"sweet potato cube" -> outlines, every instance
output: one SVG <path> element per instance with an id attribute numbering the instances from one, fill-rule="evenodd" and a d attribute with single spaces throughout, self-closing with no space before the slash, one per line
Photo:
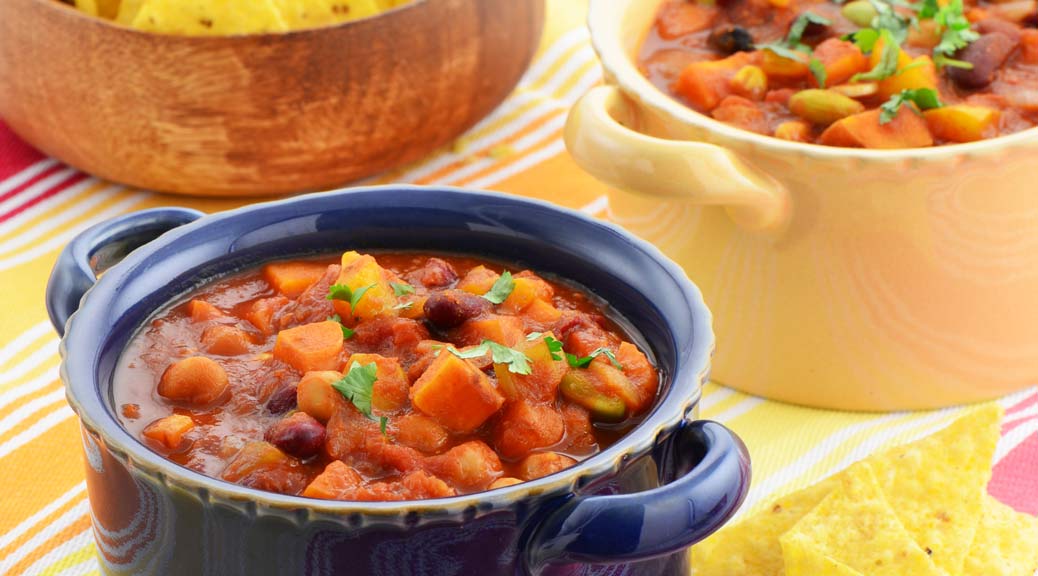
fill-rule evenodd
<path id="1" fill-rule="evenodd" d="M 616 352 L 617 361 L 623 366 L 623 373 L 633 388 L 636 403 L 627 407 L 633 414 L 647 409 L 651 405 L 658 391 L 659 385 L 659 378 L 657 370 L 653 367 L 644 353 L 631 343 L 622 342 Z"/>
<path id="2" fill-rule="evenodd" d="M 418 413 L 411 413 L 399 418 L 395 418 L 390 422 L 393 430 L 392 436 L 394 440 L 401 444 L 426 453 L 435 453 L 439 451 L 446 445 L 449 434 L 447 430 L 431 417 Z"/>
<path id="3" fill-rule="evenodd" d="M 362 477 L 352 468 L 341 461 L 336 460 L 328 464 L 322 473 L 317 476 L 302 492 L 302 496 L 306 497 L 331 500 L 346 499 L 352 490 L 361 485 L 363 481 Z"/>
<path id="4" fill-rule="evenodd" d="M 501 310 L 515 314 L 523 310 L 537 299 L 550 302 L 554 294 L 554 290 L 547 282 L 540 278 L 532 275 L 517 275 L 514 279 L 515 284 L 513 290 L 500 306 Z"/>
<path id="5" fill-rule="evenodd" d="M 841 119 L 833 124 L 822 133 L 819 142 L 824 145 L 850 147 L 880 149 L 889 149 L 933 146 L 934 143 L 926 122 L 907 106 L 903 106 L 893 120 L 885 124 L 880 124 L 880 109 L 874 109 Z"/>
<path id="6" fill-rule="evenodd" d="M 842 84 L 858 73 L 867 71 L 869 67 L 869 60 L 854 43 L 835 38 L 831 38 L 822 42 L 815 48 L 814 55 L 824 66 L 826 73 L 826 82 L 827 86 Z M 816 80 L 812 74 L 809 78 L 813 85 L 818 85 Z"/>
<path id="7" fill-rule="evenodd" d="M 372 395 L 372 407 L 379 412 L 394 412 L 405 407 L 408 401 L 410 383 L 397 358 L 384 357 L 378 354 L 355 353 L 346 361 L 345 366 L 350 367 L 356 362 L 363 366 L 372 363 L 376 364 L 376 380 L 373 386 Z"/>
<path id="8" fill-rule="evenodd" d="M 430 416 L 452 431 L 466 433 L 476 429 L 501 407 L 505 399 L 494 387 L 485 374 L 469 363 L 444 349 L 411 388 L 410 394 L 413 405 L 422 412 Z"/>
<path id="9" fill-rule="evenodd" d="M 221 478 L 233 482 L 237 482 L 261 471 L 268 471 L 291 466 L 297 461 L 266 441 L 254 441 L 246 444 L 233 458 L 221 474 Z"/>
<path id="10" fill-rule="evenodd" d="M 356 292 L 370 286 L 363 294 L 357 303 L 357 310 L 351 310 L 350 302 L 341 300 L 333 300 L 334 308 L 346 324 L 352 324 L 356 319 L 363 320 L 379 317 L 389 317 L 398 316 L 395 307 L 399 302 L 390 284 L 388 272 L 380 266 L 372 256 L 359 254 L 353 251 L 344 253 L 339 277 L 335 283 L 348 286 L 352 292 Z"/>
<path id="11" fill-rule="evenodd" d="M 733 93 L 731 80 L 738 70 L 750 63 L 751 57 L 747 52 L 740 52 L 721 60 L 713 61 L 703 61 L 691 63 L 683 69 L 674 85 L 673 89 L 701 112 L 710 112 L 718 105 L 723 98 Z"/>
<path id="12" fill-rule="evenodd" d="M 142 432 L 143 436 L 153 441 L 166 450 L 175 450 L 181 446 L 184 436 L 194 428 L 194 422 L 188 415 L 174 414 L 159 419 L 148 425 Z"/>
<path id="13" fill-rule="evenodd" d="M 552 324 L 561 318 L 562 312 L 553 305 L 545 300 L 537 299 L 532 302 L 523 310 L 522 317 L 534 323 L 541 325 L 547 325 Z"/>
<path id="14" fill-rule="evenodd" d="M 273 321 L 273 317 L 276 312 L 286 305 L 289 301 L 286 297 L 279 295 L 273 297 L 260 299 L 252 302 L 244 313 L 242 317 L 251 323 L 265 335 L 271 334 L 274 330 Z"/>
<path id="15" fill-rule="evenodd" d="M 214 325 L 205 329 L 201 336 L 201 342 L 209 353 L 224 356 L 234 356 L 246 353 L 251 343 L 246 333 L 237 327 L 224 325 Z"/>
<path id="16" fill-rule="evenodd" d="M 531 373 L 526 375 L 510 372 L 508 364 L 495 364 L 494 369 L 500 391 L 509 401 L 524 398 L 540 401 L 549 401 L 554 399 L 560 382 L 568 370 L 568 365 L 561 351 L 554 353 L 560 358 L 554 359 L 544 337 L 530 341 L 524 340 L 516 344 L 514 348 L 524 353 L 530 360 Z"/>
<path id="17" fill-rule="evenodd" d="M 565 427 L 563 416 L 550 405 L 536 404 L 521 400 L 509 405 L 495 424 L 494 431 L 494 444 L 502 456 L 509 459 L 518 459 L 527 455 L 533 450 L 553 445 L 561 440 Z"/>
<path id="18" fill-rule="evenodd" d="M 465 321 L 456 331 L 456 335 L 463 346 L 479 345 L 484 340 L 490 340 L 511 347 L 525 339 L 524 326 L 522 319 L 514 316 L 489 315 L 481 318 Z"/>
<path id="19" fill-rule="evenodd" d="M 931 132 L 938 139 L 953 142 L 970 142 L 980 140 L 996 134 L 1000 115 L 1000 110 L 988 107 L 959 104 L 924 111 L 924 117 Z"/>
<path id="20" fill-rule="evenodd" d="M 761 67 L 770 80 L 774 79 L 789 80 L 797 80 L 805 77 L 809 75 L 808 58 L 806 55 L 801 59 L 792 59 L 781 56 L 770 50 L 763 50 L 761 57 Z"/>
<path id="21" fill-rule="evenodd" d="M 326 271 L 328 266 L 322 263 L 301 261 L 303 262 L 281 262 L 268 264 L 262 267 L 263 278 L 279 293 L 290 298 L 295 298 L 316 282 Z"/>
<path id="22" fill-rule="evenodd" d="M 343 335 L 341 325 L 334 321 L 317 322 L 279 331 L 273 351 L 274 357 L 288 364 L 301 373 L 325 370 L 336 370 L 340 364 L 340 357 L 343 347 Z"/>
<path id="23" fill-rule="evenodd" d="M 210 303 L 197 299 L 193 299 L 187 303 L 187 313 L 194 322 L 201 322 L 225 316 L 220 310 Z"/>
<path id="24" fill-rule="evenodd" d="M 670 40 L 709 28 L 717 17 L 719 10 L 715 5 L 695 2 L 669 2 L 664 5 L 657 21 L 657 30 L 661 38 Z"/>
<path id="25" fill-rule="evenodd" d="M 576 464 L 576 460 L 567 456 L 553 452 L 541 452 L 529 455 L 525 459 L 521 461 L 517 469 L 518 475 L 524 480 L 532 480 L 546 476 L 563 470 Z"/>
<path id="26" fill-rule="evenodd" d="M 457 285 L 457 289 L 481 296 L 487 293 L 493 286 L 500 276 L 498 273 L 480 265 L 473 268 L 461 279 Z"/>
<path id="27" fill-rule="evenodd" d="M 903 65 L 899 64 L 898 71 L 895 75 L 878 82 L 878 95 L 883 99 L 887 99 L 891 96 L 907 89 L 938 89 L 938 79 L 936 67 L 929 55 L 922 55 L 909 61 Z"/>

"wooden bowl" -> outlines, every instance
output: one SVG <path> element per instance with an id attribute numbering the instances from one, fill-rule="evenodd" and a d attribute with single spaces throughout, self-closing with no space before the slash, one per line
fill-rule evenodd
<path id="1" fill-rule="evenodd" d="M 143 33 L 85 15 L 55 0 L 0 0 L 0 114 L 15 132 L 46 153 L 86 172 L 128 185 L 167 192 L 214 195 L 262 195 L 325 189 L 418 159 L 451 140 L 487 114 L 507 96 L 528 65 L 537 46 L 543 22 L 545 0 L 420 0 L 375 17 L 329 27 L 285 33 L 220 37 L 184 37 Z"/>

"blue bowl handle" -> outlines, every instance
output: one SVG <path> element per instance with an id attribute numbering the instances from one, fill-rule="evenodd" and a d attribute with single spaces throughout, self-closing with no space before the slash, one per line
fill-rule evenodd
<path id="1" fill-rule="evenodd" d="M 165 232 L 198 219 L 205 214 L 196 210 L 181 208 L 159 208 L 135 212 L 113 218 L 95 225 L 78 234 L 62 251 L 55 264 L 49 279 L 46 291 L 46 305 L 51 322 L 58 334 L 63 335 L 68 318 L 78 309 L 82 297 L 96 281 L 97 274 L 112 266 L 132 251 Z"/>
<path id="2" fill-rule="evenodd" d="M 688 471 L 672 482 L 651 490 L 631 494 L 573 497 L 551 512 L 536 528 L 526 549 L 526 561 L 530 573 L 538 574 L 551 563 L 616 563 L 642 560 L 672 553 L 700 541 L 723 525 L 734 513 L 745 498 L 750 482 L 749 456 L 743 443 L 732 431 L 714 421 L 684 422 L 662 449 L 662 456 L 657 460 L 664 471 Z"/>

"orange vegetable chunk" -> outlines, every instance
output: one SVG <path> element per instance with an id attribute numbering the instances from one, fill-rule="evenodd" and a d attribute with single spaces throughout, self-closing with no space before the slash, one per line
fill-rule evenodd
<path id="1" fill-rule="evenodd" d="M 501 407 L 505 400 L 490 382 L 486 375 L 471 364 L 444 349 L 412 387 L 410 392 L 412 403 L 417 409 L 430 416 L 452 431 L 462 433 L 470 432 L 476 429 Z"/>
<path id="2" fill-rule="evenodd" d="M 158 395 L 173 401 L 199 406 L 211 404 L 222 397 L 229 384 L 227 374 L 222 366 L 210 358 L 195 356 L 182 359 L 172 364 L 164 371 L 157 388 Z"/>
<path id="3" fill-rule="evenodd" d="M 777 54 L 770 50 L 761 50 L 761 67 L 769 79 L 792 80 L 797 80 L 806 77 L 809 73 L 809 69 L 807 64 L 808 60 L 806 55 L 800 60 L 796 60 L 784 57 Z"/>
<path id="4" fill-rule="evenodd" d="M 263 278 L 279 293 L 289 298 L 295 298 L 316 282 L 326 271 L 328 266 L 317 262 L 298 261 L 294 262 L 281 262 L 266 264 L 262 269 Z"/>
<path id="5" fill-rule="evenodd" d="M 520 477 L 524 480 L 532 480 L 546 476 L 560 471 L 570 467 L 576 464 L 576 460 L 567 456 L 553 452 L 542 452 L 529 455 L 519 464 L 517 471 Z"/>
<path id="6" fill-rule="evenodd" d="M 223 312 L 210 303 L 197 299 L 193 299 L 187 303 L 187 312 L 194 322 L 200 322 L 225 316 Z"/>
<path id="7" fill-rule="evenodd" d="M 657 29 L 661 38 L 668 39 L 673 39 L 709 28 L 717 17 L 718 9 L 714 5 L 701 4 L 696 2 L 678 1 L 665 4 L 657 21 Z"/>
<path id="8" fill-rule="evenodd" d="M 510 347 L 514 346 L 525 339 L 524 324 L 521 318 L 513 316 L 488 315 L 483 317 L 466 321 L 457 329 L 455 334 L 462 345 L 466 346 L 479 345 L 484 340 L 490 340 Z"/>
<path id="9" fill-rule="evenodd" d="M 301 495 L 305 497 L 333 500 L 346 499 L 351 491 L 363 483 L 362 477 L 352 468 L 341 461 L 337 460 L 328 464 L 322 473 L 315 477 L 304 490 Z"/>
<path id="10" fill-rule="evenodd" d="M 557 321 L 562 316 L 562 312 L 552 304 L 544 300 L 538 299 L 532 302 L 524 309 L 522 314 L 523 318 L 530 322 L 540 326 L 544 326 L 549 325 Z"/>
<path id="11" fill-rule="evenodd" d="M 972 142 L 997 135 L 1000 111 L 989 107 L 960 104 L 947 106 L 924 111 L 924 117 L 932 134 L 937 138 L 952 142 Z"/>
<path id="12" fill-rule="evenodd" d="M 509 400 L 524 398 L 540 401 L 549 401 L 554 399 L 560 382 L 568 370 L 568 366 L 561 351 L 555 353 L 559 358 L 553 358 L 544 336 L 529 342 L 525 338 L 513 347 L 523 353 L 530 359 L 531 374 L 526 375 L 510 372 L 508 364 L 495 364 L 494 369 L 500 391 Z M 545 336 L 553 336 L 549 331 Z"/>
<path id="13" fill-rule="evenodd" d="M 347 286 L 355 293 L 369 286 L 357 302 L 357 310 L 352 310 L 349 301 L 333 300 L 333 307 L 346 324 L 352 326 L 356 320 L 365 320 L 381 316 L 388 317 L 396 317 L 398 300 L 390 284 L 389 273 L 378 264 L 374 257 L 351 251 L 343 254 L 341 272 L 335 284 Z"/>
<path id="14" fill-rule="evenodd" d="M 733 94 L 731 80 L 742 67 L 751 63 L 751 56 L 745 52 L 740 52 L 721 60 L 713 61 L 703 61 L 691 63 L 683 69 L 673 87 L 674 91 L 686 99 L 701 112 L 710 112 L 719 104 L 724 97 Z"/>
<path id="15" fill-rule="evenodd" d="M 922 55 L 899 66 L 897 74 L 881 81 L 878 84 L 878 94 L 883 99 L 887 99 L 891 96 L 907 89 L 920 89 L 924 88 L 938 90 L 938 79 L 936 67 L 929 55 Z"/>
<path id="16" fill-rule="evenodd" d="M 514 278 L 515 285 L 513 290 L 500 306 L 500 310 L 515 314 L 523 310 L 536 300 L 551 301 L 554 291 L 550 285 L 542 279 L 524 271 L 518 274 Z"/>
<path id="17" fill-rule="evenodd" d="M 352 366 L 355 361 L 363 366 L 373 363 L 376 364 L 377 378 L 373 386 L 372 395 L 372 408 L 380 412 L 394 412 L 407 406 L 410 383 L 399 362 L 396 358 L 386 357 L 377 354 L 355 353 L 346 361 L 345 366 Z"/>
<path id="18" fill-rule="evenodd" d="M 458 486 L 468 490 L 476 490 L 483 489 L 503 474 L 503 467 L 498 456 L 491 448 L 481 441 L 477 440 L 472 440 L 454 447 L 442 455 L 430 457 L 426 461 L 426 467 L 439 477 L 445 479 Z"/>
<path id="19" fill-rule="evenodd" d="M 630 383 L 634 391 L 635 403 L 627 406 L 632 413 L 638 413 L 650 407 L 656 396 L 659 386 L 659 376 L 657 370 L 652 365 L 644 353 L 631 343 L 622 341 L 616 353 L 617 360 L 623 368 L 623 373 Z"/>
<path id="20" fill-rule="evenodd" d="M 442 449 L 447 443 L 449 434 L 447 430 L 431 417 L 418 413 L 411 413 L 399 418 L 393 418 L 392 423 L 394 430 L 393 437 L 397 442 L 426 453 L 435 453 Z"/>
<path id="21" fill-rule="evenodd" d="M 222 325 L 214 325 L 205 329 L 201 336 L 201 342 L 209 353 L 222 356 L 234 356 L 246 353 L 249 349 L 250 341 L 246 333 L 237 327 Z"/>
<path id="22" fill-rule="evenodd" d="M 826 85 L 831 86 L 844 83 L 857 73 L 864 72 L 869 69 L 869 60 L 855 44 L 835 38 L 829 38 L 818 45 L 814 51 L 814 55 L 824 66 L 826 73 Z M 812 84 L 817 86 L 817 82 L 812 74 L 810 80 Z"/>
<path id="23" fill-rule="evenodd" d="M 500 276 L 499 274 L 482 265 L 473 268 L 461 279 L 457 285 L 457 289 L 481 296 L 487 293 L 493 286 Z"/>
<path id="24" fill-rule="evenodd" d="M 193 421 L 188 415 L 174 414 L 159 419 L 148 425 L 142 432 L 143 436 L 155 442 L 167 450 L 175 450 L 182 445 L 184 435 L 191 431 L 195 426 Z"/>
<path id="25" fill-rule="evenodd" d="M 534 404 L 521 400 L 509 404 L 494 428 L 494 444 L 501 455 L 508 459 L 520 459 L 536 449 L 550 446 L 561 440 L 565 427 L 562 415 L 551 406 Z"/>
<path id="26" fill-rule="evenodd" d="M 274 297 L 260 299 L 253 302 L 244 313 L 242 317 L 251 323 L 265 335 L 274 333 L 273 318 L 274 314 L 290 302 L 286 297 L 279 295 Z"/>
<path id="27" fill-rule="evenodd" d="M 339 368 L 341 354 L 343 347 L 343 335 L 341 325 L 333 321 L 317 322 L 279 331 L 273 351 L 274 357 L 288 364 L 301 373 L 312 371 L 333 370 Z"/>
<path id="28" fill-rule="evenodd" d="M 824 145 L 881 149 L 889 149 L 932 146 L 934 141 L 925 121 L 907 106 L 903 106 L 894 119 L 886 124 L 880 124 L 880 109 L 874 109 L 841 119 L 833 124 L 822 133 L 819 142 Z"/>

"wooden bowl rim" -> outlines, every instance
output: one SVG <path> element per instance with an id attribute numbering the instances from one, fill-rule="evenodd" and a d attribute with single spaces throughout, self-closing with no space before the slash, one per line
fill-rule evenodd
<path id="1" fill-rule="evenodd" d="M 250 39 L 293 38 L 316 33 L 342 29 L 362 25 L 403 12 L 421 5 L 432 4 L 431 0 L 409 0 L 407 3 L 370 16 L 335 24 L 288 30 L 279 32 L 268 32 L 221 35 L 197 35 L 171 34 L 147 31 L 120 24 L 112 20 L 87 14 L 60 0 L 29 0 L 48 9 L 55 10 L 64 15 L 83 20 L 87 23 L 123 33 L 152 38 L 156 37 L 170 41 L 182 41 L 190 43 L 233 43 Z"/>

